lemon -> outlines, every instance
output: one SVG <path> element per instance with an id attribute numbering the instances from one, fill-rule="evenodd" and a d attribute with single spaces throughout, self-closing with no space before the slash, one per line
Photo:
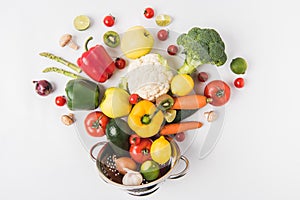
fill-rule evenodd
<path id="1" fill-rule="evenodd" d="M 171 157 L 172 149 L 171 151 L 171 146 L 168 140 L 166 140 L 164 136 L 161 136 L 153 142 L 151 146 L 150 152 L 151 156 L 152 159 L 159 164 L 163 164 L 167 162 L 168 162 Z"/>
<path id="2" fill-rule="evenodd" d="M 233 73 L 238 74 L 244 74 L 246 72 L 247 68 L 247 64 L 246 60 L 240 57 L 233 59 L 230 64 L 230 67 Z"/>
<path id="3" fill-rule="evenodd" d="M 176 115 L 176 110 L 169 109 L 171 110 L 167 110 L 164 114 L 164 117 L 166 121 L 170 123 L 171 122 L 175 119 Z"/>
<path id="4" fill-rule="evenodd" d="M 131 110 L 132 106 L 129 102 L 129 100 L 128 100 L 130 95 L 123 89 L 115 87 L 112 87 L 105 90 L 104 96 L 100 104 L 100 108 L 105 115 L 111 118 L 116 118 L 125 116 L 129 114 Z"/>
<path id="5" fill-rule="evenodd" d="M 89 17 L 88 17 L 84 15 L 80 15 L 76 17 L 75 16 L 75 20 L 74 18 L 73 24 L 76 30 L 82 31 L 87 29 L 90 25 L 90 21 Z"/>
<path id="6" fill-rule="evenodd" d="M 171 81 L 171 90 L 173 94 L 180 96 L 184 96 L 188 94 L 193 90 L 194 86 L 194 81 L 190 75 L 184 74 L 176 74 Z"/>
<path id="7" fill-rule="evenodd" d="M 140 172 L 147 181 L 152 181 L 158 178 L 160 172 L 160 168 L 158 164 L 154 161 L 152 160 L 148 160 L 143 163 L 142 164 L 140 168 Z"/>
<path id="8" fill-rule="evenodd" d="M 172 20 L 172 19 L 169 15 L 163 14 L 159 14 L 161 15 L 157 15 L 155 21 L 158 26 L 166 26 L 170 24 Z"/>

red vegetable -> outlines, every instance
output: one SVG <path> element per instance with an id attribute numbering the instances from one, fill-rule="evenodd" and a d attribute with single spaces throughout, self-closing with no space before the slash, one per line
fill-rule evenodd
<path id="1" fill-rule="evenodd" d="M 151 8 L 149 7 L 145 9 L 144 12 L 144 16 L 149 19 L 153 17 L 154 15 L 154 10 Z"/>
<path id="2" fill-rule="evenodd" d="M 129 137 L 129 142 L 131 145 L 135 145 L 140 143 L 141 138 L 136 134 L 134 134 Z"/>
<path id="3" fill-rule="evenodd" d="M 95 46 L 90 48 L 88 51 L 84 52 L 80 58 L 78 58 L 77 63 L 80 68 L 91 78 L 96 81 L 101 83 L 105 82 L 108 78 L 110 78 L 115 70 L 115 66 L 114 62 L 110 56 L 102 45 L 97 45 Z"/>
<path id="4" fill-rule="evenodd" d="M 129 100 L 130 104 L 134 105 L 135 104 L 139 101 L 139 95 L 134 93 L 135 94 L 131 94 L 129 98 Z"/>
<path id="5" fill-rule="evenodd" d="M 124 69 L 126 65 L 126 63 L 125 59 L 121 58 L 120 59 L 119 57 L 115 59 L 115 66 L 119 69 Z"/>
<path id="6" fill-rule="evenodd" d="M 238 78 L 234 80 L 234 84 L 236 88 L 243 88 L 244 86 L 244 79 L 242 78 Z"/>
<path id="7" fill-rule="evenodd" d="M 66 100 L 65 96 L 58 96 L 55 98 L 55 102 L 57 106 L 61 106 L 65 105 L 66 101 Z"/>
<path id="8" fill-rule="evenodd" d="M 103 22 L 106 26 L 110 27 L 114 25 L 115 21 L 115 17 L 111 15 L 107 15 L 106 17 L 105 15 Z"/>
<path id="9" fill-rule="evenodd" d="M 142 163 L 147 160 L 150 160 L 151 158 L 151 156 L 150 151 L 152 143 L 152 140 L 148 138 L 140 138 L 140 140 L 139 142 L 135 141 L 135 144 L 132 144 L 130 147 L 130 154 L 133 160 L 137 162 L 138 163 Z"/>
<path id="10" fill-rule="evenodd" d="M 229 85 L 225 82 L 221 80 L 216 80 L 209 82 L 206 86 L 204 90 L 204 95 L 209 98 L 212 98 L 212 102 L 208 102 L 212 105 L 217 106 L 221 106 L 228 102 L 229 101 L 231 92 L 230 89 Z"/>
<path id="11" fill-rule="evenodd" d="M 94 137 L 101 137 L 105 135 L 106 126 L 110 119 L 111 118 L 109 118 L 101 112 L 99 111 L 95 111 L 90 113 L 86 116 L 86 117 L 84 121 L 85 128 L 88 134 Z"/>

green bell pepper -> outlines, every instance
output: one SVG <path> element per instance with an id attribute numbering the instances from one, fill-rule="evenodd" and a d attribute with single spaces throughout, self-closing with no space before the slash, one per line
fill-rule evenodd
<path id="1" fill-rule="evenodd" d="M 91 110 L 95 109 L 99 106 L 100 102 L 100 90 L 97 84 L 89 80 L 85 79 L 71 79 L 66 85 L 65 90 L 67 98 L 67 105 L 70 110 Z"/>

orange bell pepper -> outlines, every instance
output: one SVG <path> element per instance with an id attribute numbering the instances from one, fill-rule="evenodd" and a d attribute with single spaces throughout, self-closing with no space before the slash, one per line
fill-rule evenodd
<path id="1" fill-rule="evenodd" d="M 164 116 L 161 110 L 157 109 L 157 107 L 151 102 L 147 100 L 142 100 L 135 104 L 128 117 L 128 124 L 131 129 L 136 132 L 136 134 L 143 138 L 151 137 L 158 133 L 164 120 Z"/>

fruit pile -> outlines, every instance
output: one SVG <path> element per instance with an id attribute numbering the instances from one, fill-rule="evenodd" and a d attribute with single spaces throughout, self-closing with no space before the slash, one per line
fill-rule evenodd
<path id="1" fill-rule="evenodd" d="M 221 80 L 214 80 L 206 84 L 209 76 L 205 71 L 197 74 L 197 80 L 193 79 L 192 74 L 196 72 L 196 67 L 202 64 L 214 64 L 218 66 L 224 64 L 227 58 L 225 52 L 225 46 L 218 33 L 211 29 L 194 28 L 178 37 L 177 43 L 182 45 L 186 54 L 186 59 L 179 70 L 175 70 L 178 66 L 169 66 L 167 59 L 153 51 L 155 36 L 148 30 L 142 26 L 135 26 L 128 29 L 121 37 L 117 32 L 110 30 L 104 33 L 103 40 L 104 45 L 98 44 L 89 48 L 89 43 L 93 38 L 89 37 L 84 45 L 86 51 L 78 58 L 76 64 L 48 52 L 44 52 L 40 55 L 56 61 L 72 69 L 75 73 L 56 67 L 47 68 L 42 72 L 56 72 L 72 78 L 68 80 L 64 88 L 65 94 L 55 97 L 55 103 L 61 107 L 66 104 L 70 111 L 88 111 L 83 122 L 87 135 L 94 138 L 105 137 L 116 156 L 116 168 L 123 177 L 122 184 L 127 185 L 141 185 L 144 179 L 148 182 L 154 181 L 166 173 L 163 169 L 169 166 L 172 153 L 170 140 L 181 142 L 185 140 L 186 131 L 202 128 L 203 122 L 197 121 L 186 121 L 186 119 L 208 104 L 215 106 L 223 106 L 229 101 L 231 93 L 229 84 Z M 43 96 L 49 95 L 54 89 L 48 80 L 34 81 L 37 93 Z M 117 70 L 122 70 L 127 67 L 128 73 L 121 80 L 120 84 L 108 87 L 104 87 L 103 83 L 107 82 Z M 242 58 L 237 58 L 232 61 L 230 65 L 232 71 L 236 74 L 244 74 L 247 68 L 247 62 Z M 77 31 L 86 31 L 90 25 L 89 17 L 81 15 L 74 19 L 73 25 Z M 76 50 L 80 47 L 73 42 L 71 34 L 64 34 L 59 43 L 63 47 L 68 45 Z M 173 19 L 168 15 L 157 15 L 155 21 L 158 26 L 168 26 Z M 170 32 L 165 29 L 159 29 L 156 36 L 159 41 L 167 41 Z M 176 56 L 180 49 L 180 45 L 170 44 L 166 50 L 169 56 Z M 112 58 L 106 48 L 119 48 L 123 52 L 123 57 Z M 104 17 L 103 22 L 107 27 L 115 26 L 115 18 L 109 15 Z M 70 115 L 62 115 L 63 124 L 70 125 L 74 122 L 74 112 Z M 205 83 L 204 94 L 194 93 L 194 88 L 198 86 L 196 82 Z M 152 8 L 145 8 L 144 15 L 148 20 L 156 15 Z M 208 123 L 213 121 L 218 117 L 214 111 L 206 112 Z M 191 42 L 193 38 L 185 38 L 187 34 L 204 36 L 204 40 Z M 245 85 L 242 77 L 234 81 L 236 87 L 240 88 Z M 203 41 L 208 42 L 212 46 L 219 48 L 219 54 L 214 53 L 212 48 L 208 49 Z M 202 51 L 188 47 L 194 42 L 199 42 Z M 78 75 L 83 71 L 84 75 Z"/>

